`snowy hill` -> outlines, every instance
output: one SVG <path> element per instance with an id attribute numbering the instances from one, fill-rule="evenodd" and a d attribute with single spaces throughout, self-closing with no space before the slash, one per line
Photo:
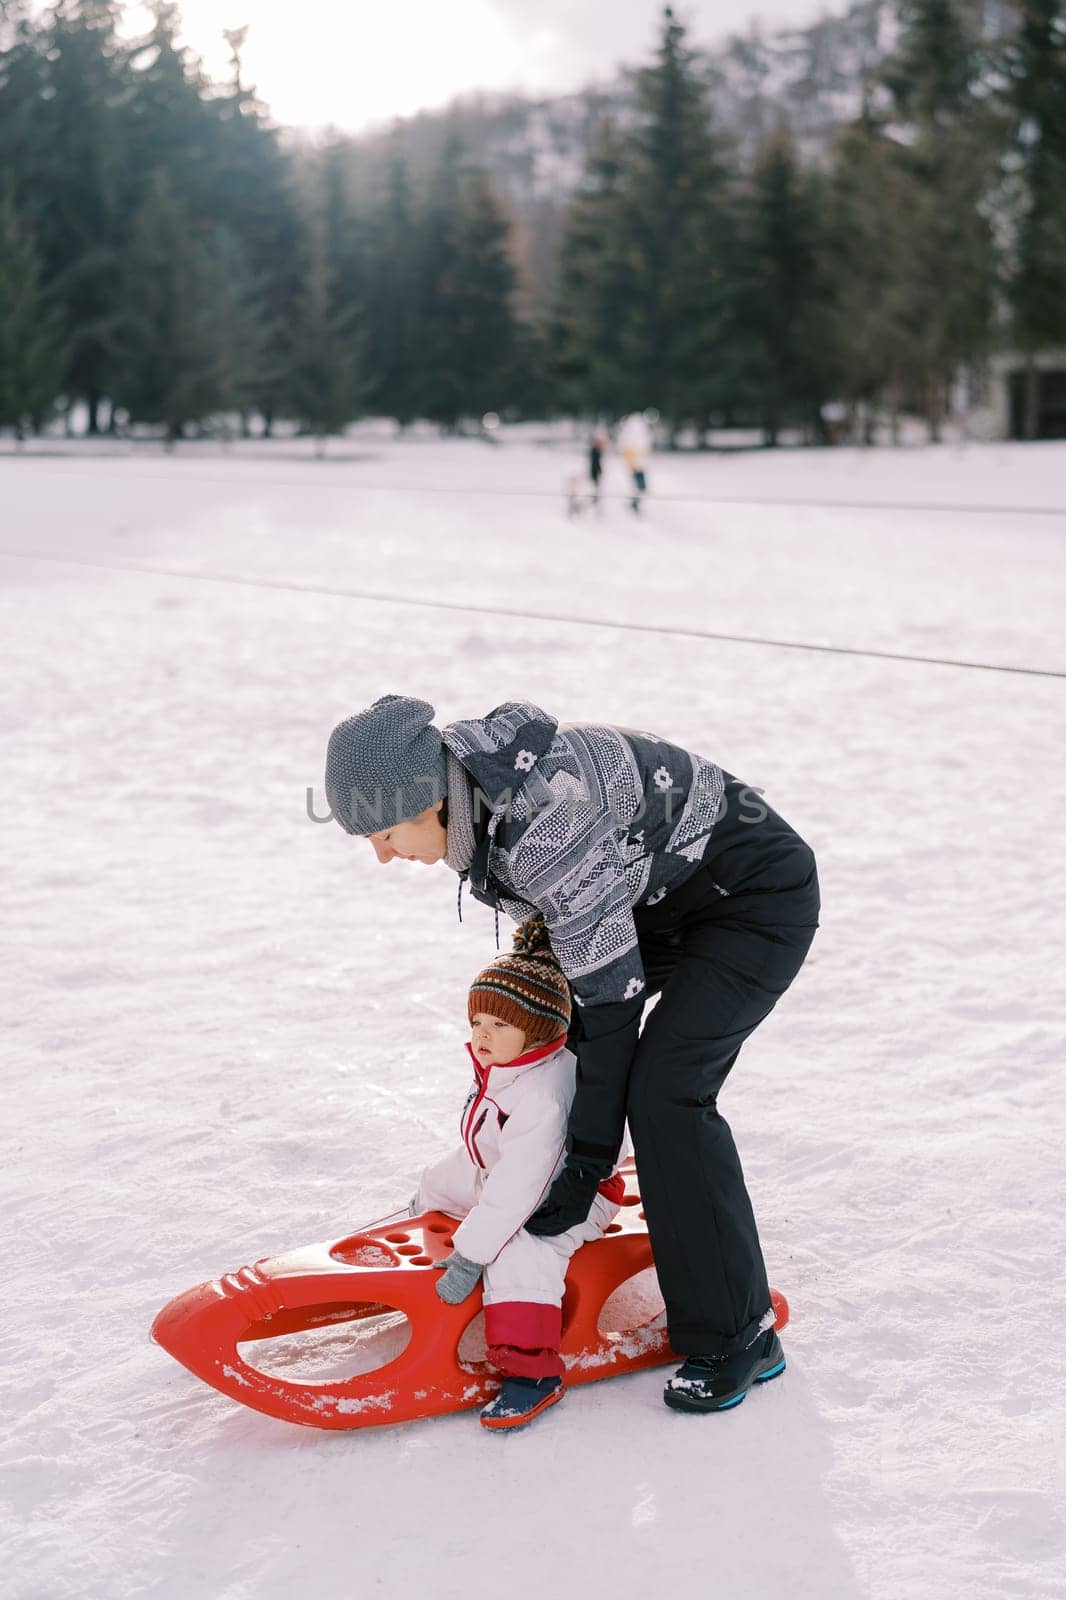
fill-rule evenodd
<path id="1" fill-rule="evenodd" d="M 895 36 L 894 9 L 889 0 L 858 0 L 843 11 L 800 29 L 769 31 L 757 25 L 702 52 L 716 125 L 746 163 L 779 123 L 787 123 L 804 155 L 814 160 L 826 153 L 835 128 L 858 114 L 867 77 L 890 50 Z M 448 128 L 457 129 L 474 158 L 490 171 L 500 192 L 520 216 L 539 201 L 566 199 L 582 175 L 591 140 L 606 117 L 624 125 L 634 114 L 632 83 L 624 76 L 616 84 L 538 100 L 500 93 L 466 96 L 447 112 L 424 113 L 398 122 L 397 129 L 417 175 L 427 180 L 438 159 Z M 351 141 L 366 181 L 372 181 L 386 159 L 395 131 L 367 134 Z"/>

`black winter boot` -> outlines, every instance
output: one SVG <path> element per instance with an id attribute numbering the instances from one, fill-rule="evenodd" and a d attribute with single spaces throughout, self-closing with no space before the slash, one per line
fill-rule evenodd
<path id="1" fill-rule="evenodd" d="M 749 1387 L 781 1375 L 786 1365 L 783 1350 L 775 1330 L 770 1329 L 746 1349 L 726 1356 L 690 1357 L 666 1385 L 663 1398 L 667 1405 L 677 1410 L 702 1412 L 719 1411 L 736 1406 L 743 1400 Z"/>

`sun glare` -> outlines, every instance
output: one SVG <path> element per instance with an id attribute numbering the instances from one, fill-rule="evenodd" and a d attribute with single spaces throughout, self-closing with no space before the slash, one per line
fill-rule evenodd
<path id="1" fill-rule="evenodd" d="M 215 77 L 225 74 L 228 50 L 223 38 L 224 28 L 249 25 L 244 55 L 245 80 L 256 85 L 278 122 L 288 125 L 356 129 L 428 108 L 439 107 L 458 94 L 476 89 L 538 89 L 557 77 L 562 41 L 549 29 L 517 31 L 485 0 L 412 0 L 395 7 L 321 0 L 303 0 L 298 7 L 277 0 L 182 0 L 183 36 Z M 127 30 L 134 33 L 151 25 L 145 7 L 132 7 L 127 14 Z"/>

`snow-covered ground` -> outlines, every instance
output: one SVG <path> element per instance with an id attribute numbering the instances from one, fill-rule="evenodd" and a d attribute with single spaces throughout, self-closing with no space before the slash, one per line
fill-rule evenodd
<path id="1" fill-rule="evenodd" d="M 315 461 L 301 443 L 125 451 L 60 444 L 0 456 L 0 724 L 3 753 L 4 1268 L 1 1588 L 13 1600 L 281 1600 L 287 1596 L 564 1595 L 920 1600 L 1066 1595 L 1063 1303 L 1064 1215 L 1066 680 L 692 638 L 681 629 L 1066 671 L 1066 446 L 654 458 L 651 503 L 638 523 L 613 462 L 603 518 L 562 516 L 565 451 L 527 440 L 399 443 L 367 428 Z M 824 924 L 797 985 L 744 1051 L 724 1100 L 749 1176 L 773 1280 L 790 1296 L 789 1374 L 723 1417 L 680 1417 L 661 1405 L 661 1370 L 579 1388 L 526 1433 L 494 1439 L 471 1413 L 389 1429 L 320 1434 L 257 1415 L 208 1390 L 147 1339 L 154 1312 L 177 1291 L 256 1257 L 346 1232 L 403 1202 L 422 1163 L 448 1145 L 465 1082 L 465 987 L 494 948 L 491 915 L 471 903 L 460 928 L 448 869 L 391 864 L 306 814 L 332 723 L 390 689 L 426 696 L 445 720 L 522 696 L 566 718 L 644 725 L 711 755 L 761 788 L 818 851 Z"/>

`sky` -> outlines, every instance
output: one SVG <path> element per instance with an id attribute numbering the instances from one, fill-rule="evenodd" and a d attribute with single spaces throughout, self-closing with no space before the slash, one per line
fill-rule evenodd
<path id="1" fill-rule="evenodd" d="M 647 60 L 658 34 L 662 0 L 457 0 L 404 0 L 403 4 L 384 5 L 376 0 L 254 0 L 182 0 L 186 39 L 216 76 L 225 74 L 227 55 L 222 29 L 249 25 L 245 54 L 245 81 L 255 83 L 279 123 L 314 128 L 332 125 L 350 132 L 444 104 L 460 93 L 481 89 L 561 92 L 611 78 L 617 66 Z M 711 0 L 692 0 L 675 8 L 697 44 L 708 45 L 760 18 L 769 30 L 809 22 L 826 13 L 845 10 L 844 0 L 737 0 L 727 9 Z M 145 9 L 129 9 L 129 25 L 139 31 L 148 22 Z"/>

